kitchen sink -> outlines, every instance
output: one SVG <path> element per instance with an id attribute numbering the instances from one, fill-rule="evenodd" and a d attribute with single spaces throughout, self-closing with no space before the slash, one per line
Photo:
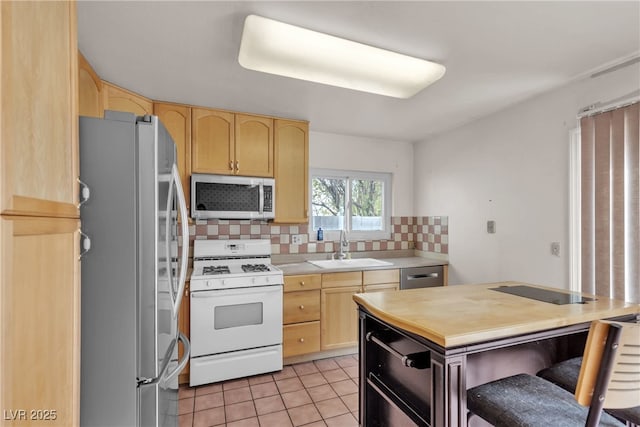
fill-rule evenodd
<path id="1" fill-rule="evenodd" d="M 394 265 L 389 262 L 371 258 L 356 258 L 354 259 L 330 260 L 308 260 L 308 262 L 319 267 L 328 269 L 345 268 L 353 268 L 372 267 L 387 266 Z"/>

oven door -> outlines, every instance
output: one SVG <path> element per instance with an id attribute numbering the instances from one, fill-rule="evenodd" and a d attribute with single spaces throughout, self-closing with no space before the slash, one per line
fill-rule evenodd
<path id="1" fill-rule="evenodd" d="M 233 289 L 191 292 L 191 351 L 192 357 L 207 355 L 230 351 L 282 344 L 282 285 Z"/>

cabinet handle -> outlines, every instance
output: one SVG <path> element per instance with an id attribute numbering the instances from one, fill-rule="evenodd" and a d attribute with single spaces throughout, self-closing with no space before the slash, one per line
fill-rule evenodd
<path id="1" fill-rule="evenodd" d="M 236 161 L 235 163 L 235 167 L 236 173 L 239 172 L 239 161 Z"/>
<path id="2" fill-rule="evenodd" d="M 300 286 L 305 286 L 305 282 L 303 281 L 301 281 L 300 284 Z"/>
<path id="3" fill-rule="evenodd" d="M 299 341 L 300 343 L 304 343 L 305 339 L 304 341 L 304 338 L 300 338 Z"/>
<path id="4" fill-rule="evenodd" d="M 234 161 L 229 161 L 229 169 L 232 170 L 234 169 L 233 162 Z"/>
<path id="5" fill-rule="evenodd" d="M 299 307 L 302 311 L 304 309 L 304 305 L 300 305 Z"/>
<path id="6" fill-rule="evenodd" d="M 399 359 L 405 367 L 418 369 L 429 369 L 431 360 L 429 350 L 405 355 L 395 350 L 379 338 L 371 331 L 366 334 L 365 338 L 367 342 L 373 342 L 393 356 Z"/>

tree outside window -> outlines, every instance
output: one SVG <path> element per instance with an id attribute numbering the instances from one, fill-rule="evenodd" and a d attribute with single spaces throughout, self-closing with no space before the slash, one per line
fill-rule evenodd
<path id="1" fill-rule="evenodd" d="M 360 232 L 373 238 L 378 237 L 375 233 L 388 233 L 388 225 L 390 221 L 390 213 L 388 207 L 390 203 L 390 174 L 370 173 L 342 171 L 322 171 L 318 170 L 312 172 L 311 186 L 312 224 L 312 229 L 316 230 L 321 227 L 325 230 L 344 230 L 350 232 Z"/>

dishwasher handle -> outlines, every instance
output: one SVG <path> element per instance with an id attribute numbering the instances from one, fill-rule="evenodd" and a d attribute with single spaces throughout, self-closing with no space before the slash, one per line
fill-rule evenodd
<path id="1" fill-rule="evenodd" d="M 437 272 L 433 272 L 431 273 L 419 274 L 409 275 L 407 276 L 407 280 L 415 280 L 427 278 L 436 278 L 440 276 Z"/>

